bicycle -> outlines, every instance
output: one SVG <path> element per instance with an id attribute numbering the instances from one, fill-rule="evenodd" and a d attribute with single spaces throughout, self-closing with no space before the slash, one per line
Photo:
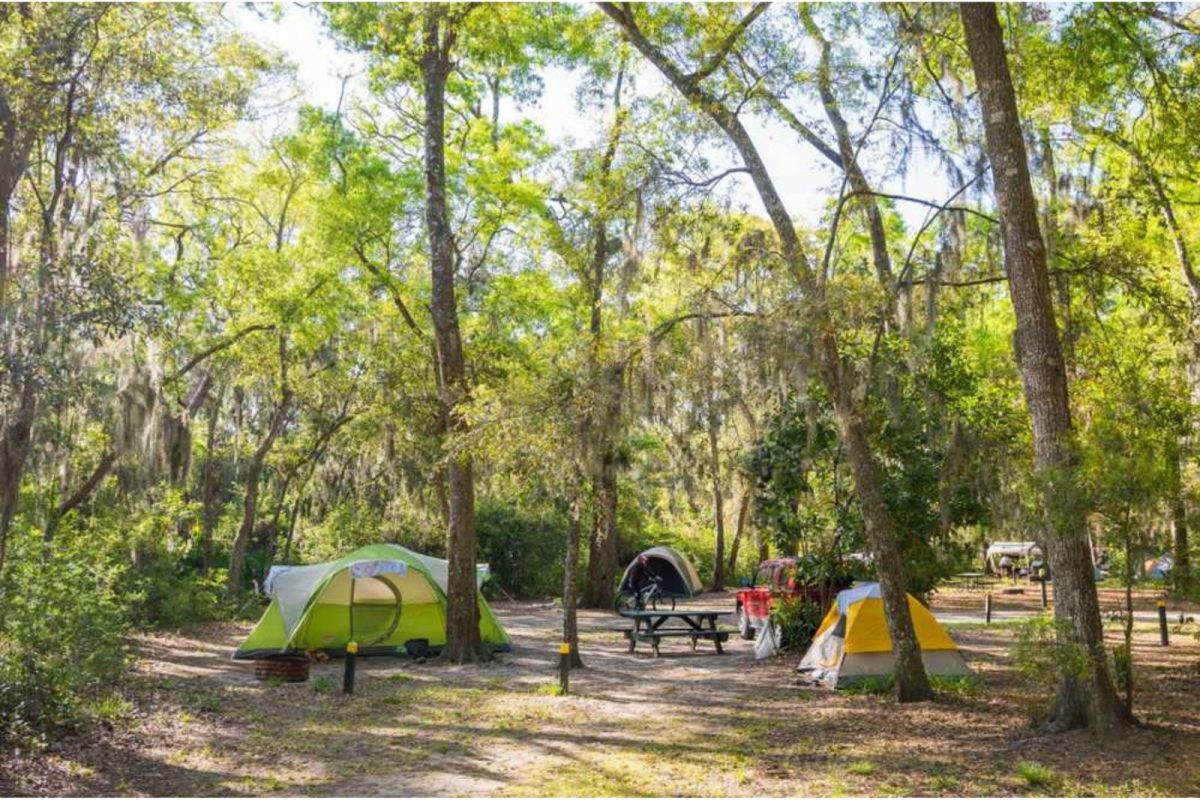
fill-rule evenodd
<path id="1" fill-rule="evenodd" d="M 675 610 L 676 604 L 675 598 L 662 591 L 661 578 L 653 577 L 646 586 L 635 592 L 624 586 L 619 590 L 614 602 L 614 607 L 617 613 L 632 611 L 640 611 L 648 609 L 658 610 L 660 602 L 665 609 L 669 601 L 670 610 Z"/>

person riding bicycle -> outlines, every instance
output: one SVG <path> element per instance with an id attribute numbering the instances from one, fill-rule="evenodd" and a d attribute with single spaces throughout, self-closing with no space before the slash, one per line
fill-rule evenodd
<path id="1" fill-rule="evenodd" d="M 635 599 L 635 607 L 641 609 L 644 604 L 644 591 L 655 582 L 655 576 L 650 572 L 648 559 L 644 554 L 640 554 L 630 568 L 627 578 L 627 589 Z"/>

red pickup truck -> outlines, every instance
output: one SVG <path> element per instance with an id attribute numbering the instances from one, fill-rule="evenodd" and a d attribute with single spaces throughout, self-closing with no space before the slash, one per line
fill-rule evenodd
<path id="1" fill-rule="evenodd" d="M 798 561 L 797 557 L 783 557 L 762 562 L 756 572 L 753 581 L 739 589 L 736 596 L 736 618 L 740 636 L 744 639 L 753 639 L 757 630 L 766 624 L 774 597 L 784 595 L 802 597 L 813 602 L 820 602 L 821 586 L 800 586 L 796 579 L 796 566 Z M 835 591 L 845 587 L 836 587 Z"/>

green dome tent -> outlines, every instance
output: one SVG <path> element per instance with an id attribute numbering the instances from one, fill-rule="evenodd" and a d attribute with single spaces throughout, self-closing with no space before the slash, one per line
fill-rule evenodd
<path id="1" fill-rule="evenodd" d="M 272 602 L 258 623 L 233 656 L 237 659 L 262 659 L 288 652 L 323 651 L 331 655 L 344 655 L 347 642 L 357 641 L 360 655 L 402 654 L 406 641 L 426 640 L 430 649 L 436 650 L 446 644 L 446 584 L 448 563 L 392 544 L 378 544 L 362 547 L 336 561 L 308 566 L 273 568 L 265 588 Z M 511 642 L 484 598 L 478 594 L 481 639 L 495 651 L 511 650 Z"/>
<path id="2" fill-rule="evenodd" d="M 640 553 L 626 568 L 622 576 L 620 586 L 627 587 L 630 572 L 639 557 L 646 556 L 649 573 L 660 580 L 663 593 L 666 597 L 687 598 L 697 596 L 703 592 L 703 585 L 695 568 L 685 556 L 672 548 L 664 546 L 655 546 Z"/>

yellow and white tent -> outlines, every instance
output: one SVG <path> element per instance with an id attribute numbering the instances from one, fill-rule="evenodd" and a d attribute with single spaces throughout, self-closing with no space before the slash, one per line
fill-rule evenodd
<path id="1" fill-rule="evenodd" d="M 816 633 L 809 649 L 798 666 L 798 671 L 809 673 L 814 680 L 827 680 L 837 687 L 868 677 L 889 675 L 894 669 L 892 646 L 878 583 L 865 583 L 840 592 Z M 932 675 L 955 676 L 968 674 L 968 669 L 954 641 L 926 607 L 908 594 L 909 608 L 926 671 Z"/>

